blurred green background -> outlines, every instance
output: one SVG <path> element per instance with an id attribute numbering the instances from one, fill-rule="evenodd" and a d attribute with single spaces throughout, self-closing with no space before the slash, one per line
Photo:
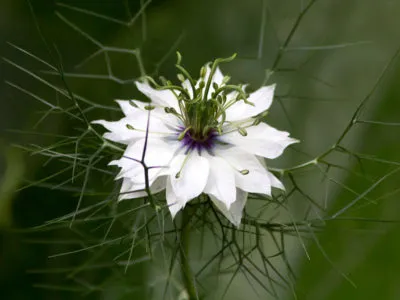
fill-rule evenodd
<path id="1" fill-rule="evenodd" d="M 195 74 L 206 61 L 238 53 L 238 58 L 232 63 L 221 68 L 237 82 L 249 82 L 254 89 L 264 82 L 266 69 L 271 69 L 285 40 L 309 2 L 304 0 L 249 0 L 190 1 L 176 0 L 125 0 L 62 1 L 60 5 L 51 0 L 31 0 L 33 15 L 27 0 L 2 0 L 0 4 L 0 55 L 58 84 L 60 80 L 41 71 L 49 69 L 7 43 L 12 43 L 49 62 L 51 58 L 43 40 L 61 60 L 65 73 L 102 74 L 109 78 L 66 78 L 74 92 L 96 103 L 113 106 L 113 100 L 141 97 L 131 81 L 141 75 L 135 55 L 110 53 L 110 65 L 115 77 L 127 82 L 111 81 L 104 55 L 97 56 L 78 68 L 79 64 L 100 48 L 66 23 L 71 22 L 104 46 L 133 49 L 140 48 L 143 65 L 147 73 L 174 78 L 175 51 L 179 50 L 189 71 Z M 383 222 L 377 220 L 400 220 L 400 203 L 398 199 L 399 177 L 396 172 L 374 188 L 373 184 L 400 164 L 400 125 L 388 124 L 355 124 L 342 144 L 358 156 L 338 154 L 331 160 L 363 176 L 333 168 L 329 172 L 330 180 L 321 181 L 321 174 L 316 167 L 294 174 L 297 184 L 321 205 L 328 207 L 328 214 L 339 210 L 370 188 L 371 192 L 361 199 L 357 206 L 346 212 L 347 221 L 328 221 L 324 230 L 318 234 L 318 243 L 310 239 L 306 244 L 310 260 L 296 237 L 288 241 L 286 250 L 297 275 L 294 288 L 298 299 L 400 299 L 400 244 L 399 225 L 395 222 Z M 277 97 L 268 117 L 269 123 L 301 140 L 301 144 L 288 151 L 283 159 L 272 163 L 277 167 L 287 167 L 309 160 L 330 148 L 338 138 L 361 102 L 372 89 L 383 70 L 400 45 L 400 1 L 318 0 L 307 10 L 279 62 L 271 81 L 278 83 Z M 78 283 L 88 291 L 61 291 L 55 288 L 64 284 L 63 273 L 57 275 L 31 272 L 54 267 L 47 257 L 64 249 L 62 245 L 47 243 L 30 243 L 31 236 L 23 230 L 73 211 L 77 203 L 76 194 L 52 187 L 67 179 L 67 175 L 27 188 L 20 188 L 56 172 L 63 166 L 57 163 L 47 165 L 39 155 L 30 155 L 13 145 L 50 145 L 58 141 L 52 134 L 73 135 L 76 129 L 70 119 L 54 114 L 38 123 L 48 107 L 4 82 L 12 82 L 54 104 L 60 101 L 52 90 L 4 60 L 0 64 L 0 214 L 1 236 L 0 261 L 0 299 L 123 299 L 117 290 L 90 292 L 90 280 L 111 275 L 105 270 L 89 273 L 86 283 Z M 395 123 L 400 123 L 400 63 L 395 60 L 363 111 L 361 119 Z M 246 280 L 231 287 L 228 299 L 257 299 Z M 291 212 L 296 219 L 303 220 L 305 207 L 304 197 L 298 195 L 291 198 Z M 69 238 L 68 229 L 35 233 L 35 239 L 51 240 L 55 236 Z M 115 118 L 119 112 L 96 110 L 90 113 L 91 118 Z M 146 270 L 140 266 L 130 278 L 129 284 L 141 284 Z M 65 256 L 56 266 L 74 266 L 83 257 Z M 108 20 L 83 13 L 81 9 L 108 16 Z M 280 294 L 280 299 L 293 299 L 292 293 L 288 291 Z M 119 23 L 114 20 L 133 21 L 130 27 Z M 345 274 L 354 282 L 356 288 L 340 274 Z M 144 295 L 138 294 L 127 299 L 140 299 Z M 47 134 L 28 134 L 33 130 Z M 260 299 L 268 299 L 267 295 L 260 293 Z M 98 189 L 104 191 L 102 183 L 98 182 Z M 34 285 L 50 287 L 44 290 Z"/>

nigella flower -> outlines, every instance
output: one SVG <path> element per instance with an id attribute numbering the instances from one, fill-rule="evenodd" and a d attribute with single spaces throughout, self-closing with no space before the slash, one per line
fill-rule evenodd
<path id="1" fill-rule="evenodd" d="M 164 79 L 162 87 L 149 77 L 146 82 L 136 82 L 137 89 L 150 99 L 150 104 L 135 100 L 125 101 L 117 101 L 125 115 L 121 120 L 114 122 L 99 120 L 94 122 L 102 125 L 109 131 L 103 136 L 109 140 L 127 145 L 123 157 L 109 164 L 120 166 L 121 170 L 117 178 L 123 178 L 119 199 L 131 199 L 145 196 L 145 173 L 140 161 L 145 149 L 145 163 L 149 168 L 148 177 L 151 193 L 158 193 L 166 188 L 166 200 L 173 218 L 191 200 L 204 193 L 208 195 L 216 207 L 236 226 L 240 225 L 242 214 L 249 192 L 271 195 L 271 188 L 285 189 L 282 184 L 265 166 L 263 158 L 274 159 L 281 155 L 287 146 L 298 141 L 290 137 L 287 132 L 280 131 L 260 121 L 272 103 L 275 85 L 264 86 L 252 93 L 246 94 L 244 86 L 228 84 L 230 78 L 222 76 L 218 63 L 234 59 L 217 59 L 211 66 L 207 65 L 201 69 L 200 79 L 195 82 L 185 69 L 180 64 L 179 54 L 177 67 L 181 72 L 178 77 L 182 84 L 177 86 Z"/>

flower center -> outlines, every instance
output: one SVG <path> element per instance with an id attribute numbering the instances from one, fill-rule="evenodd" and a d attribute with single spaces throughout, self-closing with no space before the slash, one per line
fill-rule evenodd
<path id="1" fill-rule="evenodd" d="M 206 151 L 210 154 L 212 154 L 212 151 L 218 138 L 218 132 L 214 129 L 210 129 L 204 134 L 196 132 L 192 129 L 186 130 L 183 127 L 180 132 L 181 135 L 184 131 L 184 135 L 181 141 L 182 145 L 185 149 L 186 154 L 196 149 L 200 155 L 204 149 Z"/>

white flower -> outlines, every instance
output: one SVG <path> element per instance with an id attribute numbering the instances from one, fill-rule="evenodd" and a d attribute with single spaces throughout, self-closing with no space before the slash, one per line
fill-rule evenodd
<path id="1" fill-rule="evenodd" d="M 264 158 L 273 159 L 281 155 L 287 146 L 298 141 L 290 137 L 287 132 L 280 131 L 260 121 L 260 115 L 270 107 L 273 99 L 275 85 L 265 86 L 246 96 L 243 86 L 228 85 L 228 78 L 223 76 L 216 63 L 211 67 L 202 67 L 201 78 L 195 83 L 188 74 L 181 75 L 182 87 L 174 86 L 168 82 L 166 87 L 156 89 L 147 83 L 136 82 L 137 88 L 150 99 L 150 104 L 134 100 L 127 101 L 117 100 L 126 117 L 114 122 L 99 120 L 93 122 L 102 125 L 110 132 L 105 133 L 104 138 L 127 145 L 123 158 L 109 163 L 120 167 L 121 171 L 117 177 L 123 179 L 119 200 L 146 196 L 144 170 L 140 162 L 145 147 L 145 164 L 149 167 L 148 176 L 151 193 L 158 193 L 166 188 L 166 200 L 173 218 L 183 208 L 187 202 L 203 193 L 207 194 L 219 210 L 236 226 L 240 225 L 243 210 L 249 192 L 271 195 L 271 187 L 284 189 L 282 183 L 264 167 Z M 148 135 L 146 144 L 146 130 Z M 148 129 L 147 123 L 150 114 Z"/>

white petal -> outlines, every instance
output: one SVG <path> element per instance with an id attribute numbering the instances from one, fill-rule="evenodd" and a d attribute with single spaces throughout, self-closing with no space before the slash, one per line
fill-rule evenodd
<path id="1" fill-rule="evenodd" d="M 178 111 L 179 111 L 179 107 L 177 98 L 175 96 L 171 90 L 157 90 L 151 87 L 149 84 L 145 83 L 135 82 L 138 89 L 141 92 L 145 95 L 153 102 L 157 105 L 159 105 L 165 107 L 172 107 Z"/>
<path id="2" fill-rule="evenodd" d="M 224 76 L 221 71 L 219 67 L 217 67 L 213 77 L 212 80 L 212 82 L 218 84 L 216 85 L 221 86 L 222 82 L 224 78 Z"/>
<path id="3" fill-rule="evenodd" d="M 145 190 L 145 184 L 135 184 L 128 178 L 124 178 L 123 181 L 120 192 L 119 200 L 131 199 L 143 197 L 148 196 L 147 192 Z M 158 177 L 151 185 L 150 188 L 150 192 L 153 194 L 160 192 L 166 188 L 166 181 L 167 177 L 165 176 L 160 176 L 162 177 Z"/>
<path id="4" fill-rule="evenodd" d="M 166 189 L 167 177 L 168 176 L 160 176 L 151 184 L 150 189 L 151 193 L 154 194 L 155 194 L 165 189 Z"/>
<path id="5" fill-rule="evenodd" d="M 231 205 L 229 209 L 227 208 L 225 204 L 217 199 L 211 195 L 210 196 L 211 199 L 215 205 L 224 215 L 229 221 L 237 227 L 239 227 L 241 222 L 244 207 L 246 203 L 248 194 L 245 192 L 237 188 L 236 193 L 236 201 Z"/>
<path id="6" fill-rule="evenodd" d="M 259 193 L 264 194 L 271 195 L 271 181 L 269 172 L 266 169 L 255 156 L 244 151 L 237 147 L 231 147 L 229 148 L 221 148 L 216 150 L 216 154 L 221 157 L 222 157 L 236 170 L 235 175 L 235 183 L 237 187 L 245 191 L 255 193 Z M 239 171 L 244 171 L 247 170 L 248 174 L 244 175 Z"/>
<path id="7" fill-rule="evenodd" d="M 209 99 L 214 91 L 213 83 L 215 83 L 219 86 L 221 86 L 222 82 L 224 77 L 219 67 L 217 67 L 213 76 L 211 80 L 211 83 L 209 87 L 208 96 Z M 206 67 L 206 75 L 204 79 L 205 85 L 207 85 L 208 80 L 210 76 L 211 70 L 210 66 L 208 64 Z M 200 87 L 199 86 L 200 80 L 198 80 L 196 84 L 196 88 Z M 203 95 L 204 97 L 205 88 L 203 90 Z"/>
<path id="8" fill-rule="evenodd" d="M 202 193 L 206 185 L 209 173 L 209 163 L 207 158 L 198 155 L 195 150 L 187 155 L 180 154 L 175 157 L 171 163 L 170 172 L 170 176 L 172 188 L 177 198 L 181 200 L 185 203 L 198 196 Z M 177 176 L 178 172 L 180 176 Z"/>
<path id="9" fill-rule="evenodd" d="M 150 114 L 151 118 L 155 118 L 162 121 L 167 127 L 175 129 L 182 124 L 181 123 L 180 121 L 177 117 L 172 114 L 168 113 L 165 112 L 165 106 L 161 106 L 154 103 L 150 103 L 155 108 L 151 110 Z M 150 104 L 148 103 L 135 100 L 130 100 L 130 102 L 133 102 L 138 108 L 144 112 L 145 112 L 146 116 L 148 115 L 148 110 L 145 108 Z"/>
<path id="10" fill-rule="evenodd" d="M 138 113 L 141 114 L 148 116 L 148 110 L 147 108 L 150 104 L 153 108 L 151 111 L 151 117 L 156 117 L 162 119 L 163 116 L 166 115 L 170 116 L 170 114 L 165 113 L 165 106 L 162 106 L 153 102 L 145 102 L 133 99 L 127 100 L 123 100 L 119 99 L 115 101 L 120 105 L 122 111 L 127 117 L 132 116 Z"/>
<path id="11" fill-rule="evenodd" d="M 275 84 L 271 85 L 262 87 L 249 95 L 248 100 L 255 105 L 246 104 L 243 100 L 238 101 L 226 110 L 226 121 L 237 121 L 247 119 L 257 115 L 267 110 L 270 106 L 272 102 L 275 88 Z M 231 97 L 234 97 L 232 93 Z"/>
<path id="12" fill-rule="evenodd" d="M 268 175 L 269 179 L 270 183 L 271 181 L 271 186 L 282 190 L 285 191 L 285 188 L 281 181 L 275 177 L 272 173 L 267 170 Z M 267 168 L 267 166 L 264 158 L 262 157 L 256 157 L 261 164 L 266 170 Z"/>
<path id="13" fill-rule="evenodd" d="M 278 157 L 282 154 L 285 148 L 291 144 L 299 142 L 297 140 L 289 137 L 289 133 L 282 131 L 280 131 L 264 123 L 260 123 L 259 125 L 246 128 L 247 136 L 243 136 L 237 131 L 230 132 L 221 136 L 221 140 L 227 143 L 232 144 L 250 153 L 271 159 Z"/>
<path id="14" fill-rule="evenodd" d="M 271 186 L 282 190 L 283 190 L 284 192 L 285 188 L 281 181 L 276 178 L 271 172 L 268 172 L 269 179 L 271 183 Z"/>
<path id="15" fill-rule="evenodd" d="M 162 106 L 153 102 L 145 102 L 132 99 L 128 101 L 132 103 L 137 107 L 137 108 L 143 111 L 149 111 L 145 108 L 150 105 L 154 107 L 154 108 L 152 111 L 152 112 L 157 111 L 163 111 L 164 113 L 164 106 Z M 120 101 L 127 101 L 125 100 L 117 100 Z"/>
<path id="16" fill-rule="evenodd" d="M 165 123 L 164 121 L 150 113 L 150 117 L 149 128 L 147 128 L 147 123 L 149 116 L 148 112 L 132 107 L 131 114 L 127 117 L 120 119 L 119 121 L 111 122 L 103 120 L 98 120 L 91 122 L 94 124 L 102 124 L 109 132 L 104 134 L 104 137 L 115 142 L 126 144 L 133 142 L 138 139 L 145 137 L 147 130 L 150 137 L 154 135 L 158 137 L 168 136 L 176 134 L 176 129 Z"/>
<path id="17" fill-rule="evenodd" d="M 125 118 L 127 123 L 133 127 L 135 131 L 140 131 L 144 136 L 147 130 L 151 134 L 161 136 L 170 135 L 176 134 L 176 130 L 167 124 L 157 116 L 154 115 L 150 112 L 146 111 L 134 117 L 128 116 L 130 117 Z M 147 129 L 147 122 L 149 126 Z M 149 122 L 148 121 L 149 117 L 150 118 Z"/>
<path id="18" fill-rule="evenodd" d="M 171 184 L 170 178 L 169 177 L 167 181 L 166 192 L 166 198 L 168 206 L 169 209 L 172 217 L 174 219 L 177 213 L 185 206 L 186 202 L 181 199 L 179 201 L 178 198 L 176 196 Z"/>
<path id="19" fill-rule="evenodd" d="M 129 179 L 128 178 L 124 178 L 121 186 L 119 200 L 128 199 L 128 193 L 133 190 L 132 189 L 133 182 Z M 137 197 L 133 197 L 131 198 L 135 198 Z"/>
<path id="20" fill-rule="evenodd" d="M 165 171 L 168 167 L 179 144 L 174 144 L 166 142 L 160 139 L 153 139 L 149 138 L 147 142 L 144 161 L 147 167 L 153 167 L 148 170 L 150 185 L 157 177 L 165 174 Z M 145 171 L 143 167 L 140 163 L 143 153 L 145 145 L 145 139 L 141 139 L 133 144 L 129 145 L 126 150 L 123 157 L 115 163 L 122 169 L 117 178 L 127 177 L 137 184 L 143 184 L 145 181 Z"/>
<path id="21" fill-rule="evenodd" d="M 210 171 L 207 184 L 203 192 L 212 195 L 222 202 L 229 208 L 236 199 L 235 174 L 236 170 L 235 170 L 223 159 L 219 157 L 215 156 L 214 157 L 210 156 L 209 159 L 210 167 Z"/>
<path id="22" fill-rule="evenodd" d="M 187 90 L 188 93 L 191 99 L 193 98 L 193 90 L 191 86 L 190 82 L 187 78 L 186 80 L 182 82 L 182 87 Z"/>
<path id="23" fill-rule="evenodd" d="M 130 102 L 131 101 L 125 100 L 116 100 L 125 116 L 128 116 L 136 114 L 141 111 L 138 108 L 133 106 Z"/>
<path id="24" fill-rule="evenodd" d="M 101 120 L 97 120 L 90 122 L 93 124 L 99 124 L 103 126 L 111 132 L 105 132 L 104 137 L 109 140 L 120 143 L 127 144 L 143 136 L 142 133 L 134 130 L 128 129 L 127 125 L 130 125 L 127 118 L 124 118 L 118 121 L 112 122 Z"/>

